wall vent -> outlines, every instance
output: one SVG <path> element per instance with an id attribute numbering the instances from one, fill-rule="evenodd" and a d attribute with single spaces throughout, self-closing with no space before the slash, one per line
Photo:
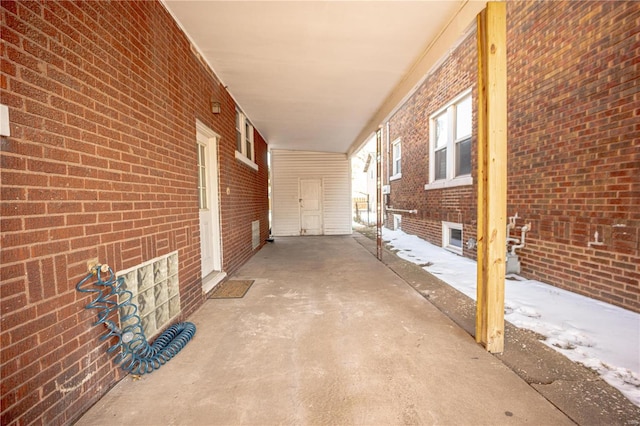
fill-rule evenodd
<path id="1" fill-rule="evenodd" d="M 260 246 L 260 222 L 261 221 L 257 220 L 252 222 L 252 248 L 255 249 Z"/>
<path id="2" fill-rule="evenodd" d="M 179 315 L 181 310 L 180 301 L 178 271 L 178 252 L 177 251 L 150 260 L 132 268 L 120 272 L 116 275 L 124 277 L 123 288 L 132 292 L 132 303 L 138 307 L 138 312 L 145 335 L 148 339 L 162 331 L 173 319 Z M 125 322 L 121 327 L 129 325 Z"/>

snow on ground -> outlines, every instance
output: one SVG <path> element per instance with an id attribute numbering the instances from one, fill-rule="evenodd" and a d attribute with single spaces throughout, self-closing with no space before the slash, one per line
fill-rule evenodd
<path id="1" fill-rule="evenodd" d="M 640 406 L 640 315 L 630 311 L 536 281 L 510 275 L 505 281 L 505 319 L 515 326 L 532 330 L 546 337 L 544 343 L 571 359 L 597 371 L 605 381 L 618 389 L 635 404 Z M 383 240 L 397 251 L 399 257 L 416 264 L 476 301 L 476 262 L 458 255 L 401 231 L 393 231 L 383 228 Z"/>

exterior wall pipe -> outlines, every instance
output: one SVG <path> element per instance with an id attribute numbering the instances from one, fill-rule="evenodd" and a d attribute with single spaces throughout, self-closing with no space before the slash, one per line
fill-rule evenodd
<path id="1" fill-rule="evenodd" d="M 386 210 L 392 212 L 402 212 L 406 213 L 417 214 L 418 210 L 416 209 L 409 210 L 405 209 L 396 209 L 387 207 Z"/>
<path id="2" fill-rule="evenodd" d="M 510 250 L 511 255 L 515 255 L 515 250 L 518 249 L 523 248 L 525 245 L 525 235 L 531 228 L 531 223 L 529 223 L 521 227 L 521 238 L 519 244 L 517 244 L 511 245 Z"/>

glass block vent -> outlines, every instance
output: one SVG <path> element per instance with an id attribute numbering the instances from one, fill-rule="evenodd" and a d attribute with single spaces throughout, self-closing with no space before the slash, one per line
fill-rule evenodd
<path id="1" fill-rule="evenodd" d="M 148 339 L 156 335 L 170 324 L 173 319 L 180 314 L 180 301 L 178 271 L 178 253 L 176 251 L 156 258 L 121 272 L 116 275 L 124 277 L 123 288 L 132 292 L 132 303 L 138 307 L 138 312 L 145 335 Z M 126 323 L 121 323 L 121 327 L 129 326 L 133 319 Z M 126 312 L 122 311 L 119 315 L 123 316 Z"/>

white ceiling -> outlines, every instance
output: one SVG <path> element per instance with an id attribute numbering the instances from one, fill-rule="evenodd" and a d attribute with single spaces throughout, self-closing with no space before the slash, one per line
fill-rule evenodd
<path id="1" fill-rule="evenodd" d="M 451 42 L 443 39 L 440 49 L 435 48 L 445 35 L 452 41 L 460 37 L 485 2 L 447 1 L 205 1 L 163 0 L 164 4 L 255 126 L 273 149 L 349 152 L 361 145 L 380 123 L 420 80 Z"/>

